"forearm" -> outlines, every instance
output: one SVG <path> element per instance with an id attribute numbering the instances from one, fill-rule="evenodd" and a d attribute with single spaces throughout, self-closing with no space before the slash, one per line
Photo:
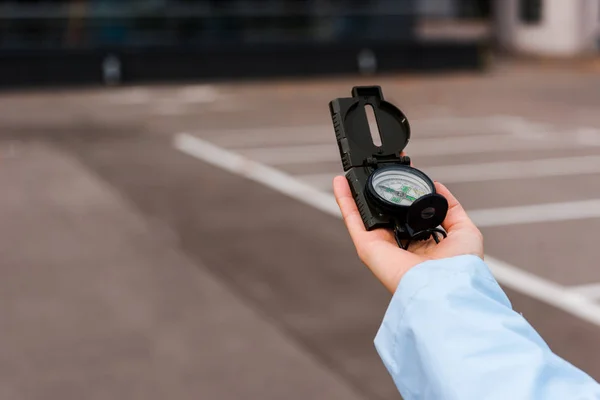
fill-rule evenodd
<path id="1" fill-rule="evenodd" d="M 600 398 L 600 388 L 590 377 L 553 354 L 542 339 L 520 314 L 513 311 L 509 301 L 483 262 L 475 256 L 462 256 L 450 259 L 426 262 L 416 267 L 404 276 L 394 296 L 375 340 L 377 350 L 405 399 L 529 399 Z"/>

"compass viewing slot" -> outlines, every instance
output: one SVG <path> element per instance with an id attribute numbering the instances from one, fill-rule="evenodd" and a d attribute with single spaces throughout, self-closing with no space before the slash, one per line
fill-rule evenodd
<path id="1" fill-rule="evenodd" d="M 373 106 L 369 104 L 365 104 L 365 110 L 369 124 L 369 128 L 373 144 L 379 148 L 382 144 L 381 136 L 378 124 L 377 123 Z"/>

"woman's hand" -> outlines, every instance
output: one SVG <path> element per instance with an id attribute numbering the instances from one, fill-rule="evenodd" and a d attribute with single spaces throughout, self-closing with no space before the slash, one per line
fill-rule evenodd
<path id="1" fill-rule="evenodd" d="M 337 176 L 333 183 L 335 197 L 343 216 L 344 221 L 361 260 L 390 292 L 394 292 L 405 273 L 415 266 L 425 261 L 470 254 L 478 256 L 483 259 L 483 237 L 478 229 L 469 218 L 461 205 L 445 186 L 435 182 L 437 193 L 445 197 L 449 204 L 448 213 L 442 227 L 448 232 L 448 237 L 444 239 L 437 245 L 433 239 L 425 241 L 416 241 L 410 244 L 409 251 L 399 248 L 391 231 L 383 229 L 367 231 L 364 225 L 350 190 L 347 180 L 344 176 Z"/>

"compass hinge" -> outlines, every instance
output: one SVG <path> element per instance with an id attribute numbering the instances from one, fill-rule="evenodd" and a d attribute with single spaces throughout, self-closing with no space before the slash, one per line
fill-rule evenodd
<path id="1" fill-rule="evenodd" d="M 410 167 L 411 162 L 410 157 L 406 156 L 402 156 L 392 159 L 379 159 L 375 157 L 368 157 L 365 161 L 365 166 L 376 167 L 382 164 L 396 164 L 409 165 Z"/>

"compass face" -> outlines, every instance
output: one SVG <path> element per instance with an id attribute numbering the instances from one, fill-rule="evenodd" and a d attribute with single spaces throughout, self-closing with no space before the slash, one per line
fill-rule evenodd
<path id="1" fill-rule="evenodd" d="M 375 171 L 371 177 L 369 184 L 371 191 L 375 193 L 379 200 L 392 206 L 408 206 L 412 205 L 414 201 L 428 194 L 434 193 L 434 186 L 430 179 L 420 171 L 408 166 L 398 165 L 381 168 Z"/>

